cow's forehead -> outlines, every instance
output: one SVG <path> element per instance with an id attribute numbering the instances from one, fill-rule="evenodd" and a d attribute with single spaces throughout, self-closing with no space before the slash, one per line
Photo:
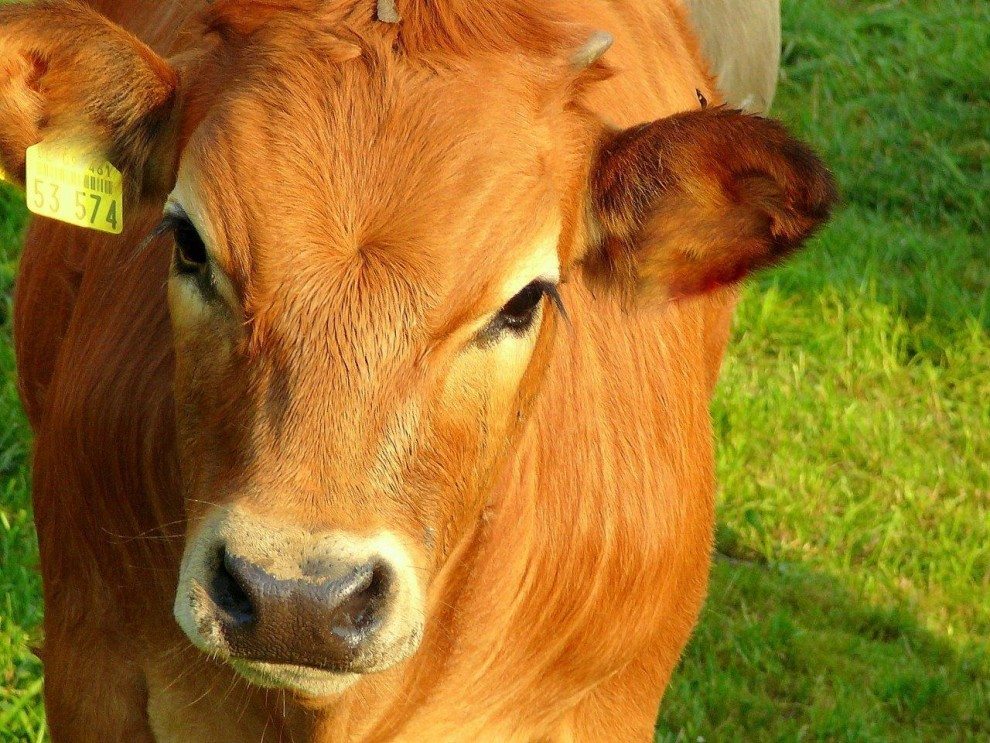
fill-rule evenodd
<path id="1" fill-rule="evenodd" d="M 437 323 L 472 311 L 469 305 L 503 300 L 504 285 L 535 261 L 546 265 L 546 249 L 560 223 L 558 190 L 553 175 L 555 154 L 550 129 L 532 89 L 483 66 L 442 75 L 400 68 L 385 74 L 356 60 L 339 66 L 290 68 L 236 85 L 216 105 L 194 135 L 185 153 L 177 190 L 220 251 L 220 260 L 249 285 L 250 293 L 259 303 L 269 294 L 336 280 L 358 261 L 376 266 L 369 274 L 392 283 L 391 271 L 413 290 L 420 309 Z"/>

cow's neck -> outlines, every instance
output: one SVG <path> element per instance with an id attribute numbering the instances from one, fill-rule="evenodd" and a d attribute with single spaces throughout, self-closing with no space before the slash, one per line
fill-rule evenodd
<path id="1" fill-rule="evenodd" d="M 402 682 L 393 681 L 395 692 L 376 732 L 443 735 L 446 723 L 453 735 L 468 736 L 471 723 L 489 732 L 502 720 L 536 730 L 634 661 L 653 658 L 653 667 L 671 666 L 656 656 L 679 652 L 678 628 L 660 627 L 658 616 L 675 617 L 685 635 L 694 619 L 694 609 L 680 617 L 673 605 L 702 590 L 710 543 L 712 478 L 705 393 L 692 398 L 679 389 L 677 406 L 670 405 L 672 389 L 703 369 L 671 363 L 688 336 L 657 342 L 656 317 L 644 319 L 650 333 L 611 343 L 631 322 L 618 316 L 576 324 L 561 342 L 524 440 L 501 476 L 474 531 L 448 561 L 431 604 L 431 629 Z M 417 723 L 417 716 L 439 699 L 451 719 Z M 656 371 L 645 392 L 641 375 L 623 373 L 642 366 Z M 521 722 L 524 710 L 539 710 L 544 719 Z M 673 459 L 673 454 L 694 444 L 695 452 Z M 470 724 L 456 710 L 472 710 Z M 662 689 L 662 680 L 653 679 L 651 689 Z M 572 305 L 580 305 L 584 296 L 571 296 Z M 674 540 L 690 549 L 670 549 Z"/>

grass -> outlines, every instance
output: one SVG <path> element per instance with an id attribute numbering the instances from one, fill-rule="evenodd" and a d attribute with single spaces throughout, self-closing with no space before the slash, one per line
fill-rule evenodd
<path id="1" fill-rule="evenodd" d="M 836 172 L 846 204 L 832 224 L 801 257 L 749 287 L 713 409 L 720 450 L 719 550 L 704 616 L 661 707 L 656 740 L 990 740 L 990 331 L 990 100 L 986 86 L 986 49 L 990 47 L 990 6 L 979 0 L 860 2 L 837 0 L 784 0 L 784 70 L 774 111 L 819 148 Z"/>
<path id="2" fill-rule="evenodd" d="M 784 70 L 774 112 L 820 149 L 836 171 L 846 203 L 834 221 L 799 258 L 749 286 L 740 309 L 735 338 L 713 409 L 719 443 L 720 482 L 718 548 L 709 603 L 660 710 L 656 740 L 985 740 L 990 738 L 990 343 L 990 107 L 985 70 L 990 38 L 990 6 L 983 0 L 906 0 L 871 4 L 849 0 L 784 0 Z M 0 741 L 41 740 L 40 665 L 27 650 L 41 614 L 27 482 L 28 431 L 16 400 L 7 315 L 22 210 L 10 190 L 0 193 L 0 290 L 4 295 L 0 388 Z"/>
<path id="3" fill-rule="evenodd" d="M 24 221 L 23 197 L 4 185 L 0 191 L 0 341 L 0 741 L 40 741 L 45 737 L 44 716 L 41 703 L 41 664 L 28 649 L 41 619 L 40 580 L 36 572 L 37 548 L 30 508 L 29 483 L 30 432 L 18 400 L 14 371 L 14 358 L 10 335 L 11 291 L 16 270 L 16 248 Z"/>

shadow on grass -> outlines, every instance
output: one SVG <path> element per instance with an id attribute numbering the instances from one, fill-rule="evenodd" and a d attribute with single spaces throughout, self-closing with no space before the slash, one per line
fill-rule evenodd
<path id="1" fill-rule="evenodd" d="M 877 606 L 861 600 L 833 577 L 793 564 L 770 564 L 740 547 L 731 530 L 720 526 L 720 551 L 713 569 L 709 599 L 696 632 L 664 698 L 657 727 L 657 741 L 739 740 L 958 740 L 990 738 L 990 659 L 982 648 L 941 638 L 921 626 L 906 602 Z"/>

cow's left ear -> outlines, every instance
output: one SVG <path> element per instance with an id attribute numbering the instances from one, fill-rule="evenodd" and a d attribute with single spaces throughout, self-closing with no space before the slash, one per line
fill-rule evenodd
<path id="1" fill-rule="evenodd" d="M 630 129 L 605 135 L 598 149 L 589 190 L 590 243 L 582 262 L 585 272 L 595 283 L 605 283 L 638 297 L 669 299 L 699 294 L 736 282 L 750 272 L 772 264 L 796 249 L 828 216 L 837 197 L 831 173 L 806 145 L 791 137 L 780 123 L 720 107 L 676 115 Z"/>
<path id="2" fill-rule="evenodd" d="M 43 0 L 33 3 L 0 3 L 0 164 L 9 176 L 23 184 L 26 148 L 41 141 L 74 142 L 96 151 L 127 174 L 130 190 L 147 194 L 167 190 L 175 157 L 168 129 L 177 95 L 178 75 L 169 64 L 131 34 L 77 0 Z"/>

